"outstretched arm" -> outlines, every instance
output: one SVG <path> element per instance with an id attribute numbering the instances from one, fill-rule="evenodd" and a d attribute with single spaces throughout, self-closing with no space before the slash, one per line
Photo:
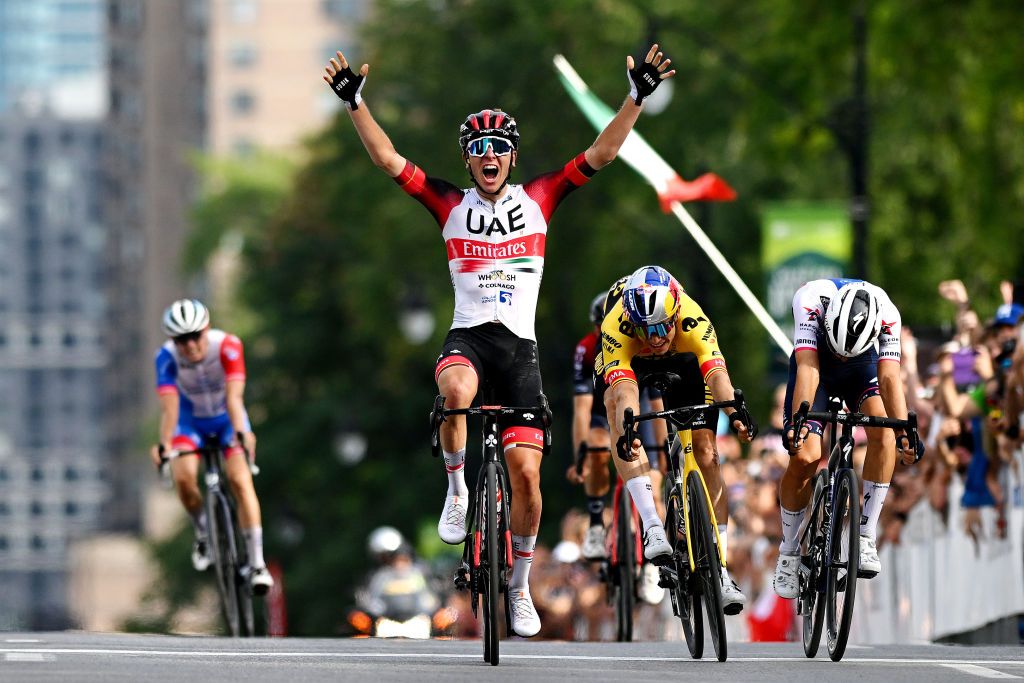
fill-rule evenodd
<path id="1" fill-rule="evenodd" d="M 663 53 L 658 50 L 658 44 L 653 44 L 641 65 L 635 67 L 632 55 L 626 58 L 627 74 L 631 89 L 628 97 L 618 112 L 602 131 L 592 145 L 585 152 L 586 161 L 593 169 L 600 169 L 615 159 L 620 148 L 635 124 L 641 110 L 643 100 L 653 92 L 663 80 L 671 77 L 676 73 L 674 69 L 668 70 L 671 60 L 663 57 Z"/>
<path id="2" fill-rule="evenodd" d="M 358 73 L 353 72 L 342 53 L 338 51 L 325 68 L 324 80 L 345 104 L 361 141 L 374 164 L 393 177 L 398 176 L 406 165 L 406 160 L 395 149 L 391 141 L 369 112 L 361 93 L 369 68 L 368 64 L 363 64 Z"/>

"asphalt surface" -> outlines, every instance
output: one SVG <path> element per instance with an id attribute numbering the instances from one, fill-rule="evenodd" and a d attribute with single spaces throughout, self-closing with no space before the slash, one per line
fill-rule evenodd
<path id="1" fill-rule="evenodd" d="M 407 641 L 355 639 L 243 639 L 65 632 L 61 633 L 0 633 L 0 681 L 186 681 L 200 683 L 211 681 L 315 681 L 364 680 L 381 681 L 470 680 L 563 681 L 568 678 L 592 681 L 642 681 L 687 680 L 820 682 L 826 676 L 831 680 L 886 681 L 900 680 L 959 681 L 989 678 L 1024 678 L 1024 647 L 961 647 L 930 645 L 867 647 L 850 646 L 842 663 L 832 663 L 822 651 L 814 661 L 804 657 L 799 643 L 729 643 L 729 661 L 691 660 L 683 642 L 619 643 L 593 643 L 502 641 L 500 666 L 492 667 L 483 661 L 480 641 Z"/>

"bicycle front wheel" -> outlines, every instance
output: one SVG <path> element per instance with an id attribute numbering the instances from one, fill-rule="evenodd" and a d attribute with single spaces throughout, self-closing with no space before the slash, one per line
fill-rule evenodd
<path id="1" fill-rule="evenodd" d="M 854 608 L 857 582 L 857 570 L 859 559 L 859 532 L 860 516 L 857 478 L 852 469 L 841 469 L 837 474 L 833 489 L 833 510 L 830 522 L 830 543 L 831 549 L 826 590 L 826 620 L 829 655 L 833 661 L 841 661 L 846 647 Z"/>
<path id="2" fill-rule="evenodd" d="M 252 590 L 247 576 L 243 576 L 236 568 L 251 567 L 251 562 L 240 526 L 236 522 L 233 526 L 235 543 L 236 570 L 235 575 L 235 587 L 239 616 L 240 635 L 244 637 L 252 637 L 256 635 Z M 231 518 L 237 521 L 237 514 L 231 514 Z M 233 513 L 237 508 L 233 503 L 231 509 Z"/>
<path id="3" fill-rule="evenodd" d="M 616 513 L 618 517 L 617 524 L 617 553 L 616 582 L 618 586 L 616 597 L 616 633 L 618 642 L 631 642 L 633 634 L 633 613 L 635 601 L 635 593 L 636 563 L 635 559 L 634 530 L 632 525 L 631 500 L 628 491 L 623 487 Z"/>
<path id="4" fill-rule="evenodd" d="M 801 571 L 799 601 L 798 605 L 803 624 L 802 635 L 802 642 L 805 654 L 809 658 L 815 657 L 820 643 L 826 601 L 819 590 L 825 559 L 824 547 L 825 543 L 825 504 L 822 498 L 829 477 L 826 469 L 818 472 L 813 481 L 812 496 L 805 513 L 808 523 L 802 555 L 802 561 L 809 565 L 809 572 L 805 578 Z"/>
<path id="5" fill-rule="evenodd" d="M 714 529 L 711 524 L 708 508 L 709 503 L 697 471 L 689 473 L 687 484 L 687 494 L 690 507 L 690 525 L 694 556 L 695 566 L 712 642 L 719 661 L 725 661 L 727 657 L 727 642 L 722 593 L 721 563 Z"/>
<path id="6" fill-rule="evenodd" d="M 501 562 L 497 518 L 497 490 L 498 484 L 497 465 L 489 461 L 485 466 L 485 485 L 486 495 L 483 507 L 486 534 L 483 540 L 486 551 L 486 581 L 483 583 L 485 658 L 492 666 L 497 666 L 499 662 L 500 621 L 499 616 Z"/>
<path id="7" fill-rule="evenodd" d="M 241 626 L 236 576 L 238 567 L 235 549 L 234 530 L 229 506 L 223 495 L 219 493 L 210 494 L 210 502 L 208 509 L 209 538 L 214 555 L 214 564 L 217 587 L 221 600 L 222 611 L 229 634 L 237 638 L 241 633 Z"/>
<path id="8" fill-rule="evenodd" d="M 695 586 L 691 584 L 694 576 L 690 571 L 681 504 L 677 488 L 669 497 L 666 519 L 666 530 L 669 541 L 674 550 L 673 557 L 676 579 L 671 598 L 675 612 L 680 620 L 685 640 L 692 658 L 698 659 L 702 658 L 704 642 L 703 620 L 700 599 Z"/>

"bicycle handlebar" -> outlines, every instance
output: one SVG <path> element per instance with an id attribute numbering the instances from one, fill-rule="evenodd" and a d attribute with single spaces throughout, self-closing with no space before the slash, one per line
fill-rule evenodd
<path id="1" fill-rule="evenodd" d="M 538 406 L 513 407 L 497 405 L 486 405 L 457 409 L 444 409 L 445 397 L 438 395 L 435 399 L 434 406 L 430 415 L 431 431 L 431 450 L 433 457 L 440 457 L 441 451 L 439 433 L 441 424 L 446 421 L 446 417 L 458 415 L 494 417 L 511 416 L 520 416 L 528 420 L 536 419 L 538 413 L 543 427 L 544 439 L 543 451 L 545 456 L 549 453 L 551 442 L 550 428 L 552 421 L 552 416 L 549 404 L 545 395 L 542 393 L 538 395 Z"/>
<path id="2" fill-rule="evenodd" d="M 756 434 L 756 425 L 749 413 L 741 390 L 734 389 L 734 398 L 730 400 L 675 408 L 635 415 L 630 407 L 624 410 L 623 428 L 625 444 L 625 451 L 628 452 L 635 437 L 634 425 L 640 422 L 661 418 L 668 420 L 680 428 L 687 429 L 689 424 L 699 415 L 709 411 L 727 408 L 732 408 L 736 411 L 734 418 L 742 423 L 752 435 Z M 627 459 L 621 452 L 620 457 Z M 674 373 L 663 373 L 668 376 Z"/>
<path id="3" fill-rule="evenodd" d="M 908 411 L 907 419 L 901 419 L 868 415 L 857 412 L 842 412 L 837 408 L 830 411 L 810 411 L 809 401 L 803 401 L 793 418 L 791 427 L 794 433 L 794 441 L 799 446 L 804 440 L 800 435 L 807 421 L 812 420 L 845 425 L 905 430 L 905 434 L 897 435 L 897 448 L 902 450 L 901 441 L 906 440 L 907 446 L 915 452 L 914 464 L 923 456 L 924 448 L 919 436 L 917 416 L 914 411 Z"/>

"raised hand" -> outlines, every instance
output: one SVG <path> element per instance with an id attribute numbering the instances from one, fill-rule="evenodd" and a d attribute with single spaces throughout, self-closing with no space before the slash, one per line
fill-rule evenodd
<path id="1" fill-rule="evenodd" d="M 368 64 L 363 64 L 358 74 L 353 72 L 343 54 L 337 50 L 336 57 L 332 57 L 325 69 L 324 81 L 331 86 L 336 95 L 341 99 L 350 110 L 356 110 L 362 101 L 361 92 L 369 68 Z"/>
<path id="2" fill-rule="evenodd" d="M 673 76 L 677 72 L 673 70 L 667 70 L 672 60 L 667 58 L 658 49 L 659 45 L 653 43 L 642 64 L 635 66 L 632 56 L 627 56 L 626 60 L 627 70 L 627 77 L 630 83 L 630 96 L 637 105 L 641 105 L 643 100 L 654 92 L 662 81 Z"/>

